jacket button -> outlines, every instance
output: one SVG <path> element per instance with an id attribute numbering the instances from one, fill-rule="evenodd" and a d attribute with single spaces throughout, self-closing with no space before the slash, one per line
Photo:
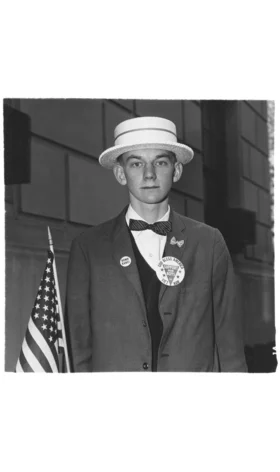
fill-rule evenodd
<path id="1" fill-rule="evenodd" d="M 145 326 L 146 328 L 147 324 L 143 319 L 142 324 L 144 328 Z"/>
<path id="2" fill-rule="evenodd" d="M 143 363 L 143 369 L 146 370 L 150 367 L 149 366 L 148 363 Z"/>

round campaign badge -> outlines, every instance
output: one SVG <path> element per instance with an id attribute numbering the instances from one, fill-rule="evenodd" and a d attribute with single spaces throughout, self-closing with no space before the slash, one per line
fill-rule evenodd
<path id="1" fill-rule="evenodd" d="M 156 271 L 158 279 L 164 284 L 168 286 L 176 286 L 183 281 L 185 275 L 185 271 L 184 266 L 181 261 L 174 257 L 169 256 L 167 257 L 163 257 L 158 263 Z"/>
<path id="2" fill-rule="evenodd" d="M 130 265 L 131 263 L 131 258 L 127 256 L 125 256 L 121 258 L 120 261 L 121 266 L 126 267 Z"/>

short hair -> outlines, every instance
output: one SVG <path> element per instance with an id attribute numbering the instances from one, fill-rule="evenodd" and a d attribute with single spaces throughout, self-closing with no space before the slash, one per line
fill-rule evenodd
<path id="1" fill-rule="evenodd" d="M 116 164 L 123 165 L 123 154 L 122 154 L 116 158 L 115 163 Z"/>

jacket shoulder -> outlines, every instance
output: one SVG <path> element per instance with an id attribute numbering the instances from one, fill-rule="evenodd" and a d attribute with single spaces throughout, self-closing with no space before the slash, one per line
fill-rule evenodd
<path id="1" fill-rule="evenodd" d="M 112 232 L 116 226 L 119 217 L 115 217 L 111 219 L 97 225 L 88 228 L 84 231 L 74 238 L 73 242 L 79 243 L 82 245 L 87 245 L 88 243 L 92 243 L 95 240 L 102 238 L 107 234 L 113 233 Z"/>
<path id="2" fill-rule="evenodd" d="M 190 218 L 179 214 L 174 212 L 174 215 L 178 222 L 180 220 L 180 224 L 185 226 L 186 233 L 190 237 L 192 241 L 201 244 L 205 247 L 211 248 L 216 251 L 217 254 L 221 254 L 227 247 L 226 242 L 221 232 L 216 228 L 206 224 Z"/>
<path id="3" fill-rule="evenodd" d="M 185 226 L 188 230 L 191 230 L 204 233 L 212 234 L 219 230 L 205 223 L 190 218 L 182 215 L 176 212 L 174 212 L 174 216 L 180 220 Z"/>

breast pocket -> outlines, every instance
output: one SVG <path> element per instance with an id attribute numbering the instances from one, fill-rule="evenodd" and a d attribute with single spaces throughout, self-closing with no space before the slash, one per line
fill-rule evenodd
<path id="1" fill-rule="evenodd" d="M 206 291 L 210 289 L 210 281 L 206 280 L 202 281 L 198 280 L 198 281 L 189 282 L 188 284 L 187 280 L 184 284 L 184 280 L 182 283 L 180 289 L 180 293 L 194 292 L 203 293 Z"/>

